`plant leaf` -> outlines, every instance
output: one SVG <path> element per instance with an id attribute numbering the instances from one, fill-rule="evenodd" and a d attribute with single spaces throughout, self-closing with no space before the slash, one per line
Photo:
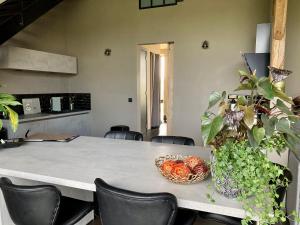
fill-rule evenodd
<path id="1" fill-rule="evenodd" d="M 224 116 L 226 112 L 226 110 L 228 110 L 230 106 L 229 105 L 227 102 L 223 101 L 222 101 L 219 106 L 219 110 L 218 114 Z"/>
<path id="2" fill-rule="evenodd" d="M 273 86 L 269 79 L 270 78 L 263 78 L 259 79 L 257 86 L 257 90 L 259 94 L 264 96 L 266 99 L 271 100 L 275 97 L 275 94 L 273 90 Z"/>
<path id="3" fill-rule="evenodd" d="M 248 105 L 247 104 L 248 102 L 245 96 L 238 96 L 237 103 L 242 106 Z"/>
<path id="4" fill-rule="evenodd" d="M 267 115 L 263 114 L 262 113 L 261 118 L 265 129 L 266 135 L 266 136 L 270 137 L 273 136 L 275 129 L 277 122 L 278 124 L 278 119 L 274 117 L 270 118 Z"/>
<path id="5" fill-rule="evenodd" d="M 253 129 L 253 136 L 257 144 L 260 145 L 260 144 L 265 136 L 265 129 L 263 128 L 258 128 L 256 125 Z"/>
<path id="6" fill-rule="evenodd" d="M 274 93 L 274 95 L 282 100 L 291 104 L 294 105 L 294 104 L 293 100 L 289 97 L 283 92 L 273 85 Z"/>
<path id="7" fill-rule="evenodd" d="M 217 135 L 222 129 L 223 127 L 223 117 L 219 116 L 217 116 L 208 124 L 202 125 L 202 134 L 203 140 L 205 145 L 208 145 Z"/>
<path id="8" fill-rule="evenodd" d="M 201 121 L 202 126 L 207 125 L 209 125 L 211 122 L 211 120 L 208 114 L 208 112 L 206 112 L 203 116 L 202 114 Z"/>
<path id="9" fill-rule="evenodd" d="M 18 118 L 18 114 L 8 106 L 4 106 L 8 113 L 9 118 L 10 122 L 13 132 L 16 132 L 18 125 L 19 120 Z"/>
<path id="10" fill-rule="evenodd" d="M 250 83 L 244 83 L 246 84 L 242 84 L 236 89 L 234 90 L 236 91 L 251 90 L 255 89 L 254 88 Z"/>
<path id="11" fill-rule="evenodd" d="M 247 133 L 248 140 L 251 146 L 254 147 L 258 147 L 258 145 L 255 140 L 253 134 L 252 130 L 248 130 Z"/>
<path id="12" fill-rule="evenodd" d="M 291 115 L 295 115 L 294 114 L 282 100 L 278 99 L 277 98 L 276 106 L 278 109 L 284 113 L 289 116 Z"/>
<path id="13" fill-rule="evenodd" d="M 245 76 L 249 77 L 249 75 L 246 71 L 240 70 L 238 71 L 240 76 Z"/>
<path id="14" fill-rule="evenodd" d="M 0 93 L 0 99 L 4 99 L 14 101 L 16 100 L 15 96 L 14 96 L 10 94 L 4 93 Z"/>
<path id="15" fill-rule="evenodd" d="M 289 120 L 282 118 L 284 119 L 280 119 L 276 127 L 276 129 L 284 133 L 290 133 L 291 131 L 290 124 Z"/>
<path id="16" fill-rule="evenodd" d="M 289 135 L 295 138 L 297 138 L 295 133 L 291 127 L 290 121 L 288 119 L 284 118 L 283 118 L 279 120 L 277 124 L 276 129 L 281 132 Z"/>
<path id="17" fill-rule="evenodd" d="M 295 137 L 288 135 L 287 134 L 285 138 L 287 146 L 293 151 L 296 152 L 294 151 L 298 151 L 298 147 L 300 142 L 299 139 L 299 137 Z"/>
<path id="18" fill-rule="evenodd" d="M 208 109 L 212 108 L 214 106 L 220 101 L 226 97 L 226 92 L 220 93 L 222 92 L 216 92 L 216 91 L 212 93 L 209 98 L 209 105 Z"/>
<path id="19" fill-rule="evenodd" d="M 252 129 L 255 123 L 255 112 L 253 104 L 252 106 L 246 107 L 245 106 L 244 113 L 245 111 L 244 119 L 243 119 L 245 123 L 250 130 Z"/>

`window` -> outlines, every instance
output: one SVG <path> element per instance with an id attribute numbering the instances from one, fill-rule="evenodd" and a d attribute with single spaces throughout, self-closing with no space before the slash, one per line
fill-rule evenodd
<path id="1" fill-rule="evenodd" d="M 161 7 L 166 6 L 177 5 L 178 0 L 139 0 L 139 5 L 140 9 L 145 9 L 150 8 Z"/>

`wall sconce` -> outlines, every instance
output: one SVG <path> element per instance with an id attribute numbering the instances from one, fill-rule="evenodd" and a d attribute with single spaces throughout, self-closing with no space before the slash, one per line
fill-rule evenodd
<path id="1" fill-rule="evenodd" d="M 105 53 L 106 56 L 110 56 L 111 55 L 111 51 L 113 50 L 110 49 L 105 49 L 104 55 Z"/>
<path id="2" fill-rule="evenodd" d="M 207 49 L 209 48 L 209 42 L 206 40 L 205 40 L 202 45 L 202 48 L 206 50 Z"/>

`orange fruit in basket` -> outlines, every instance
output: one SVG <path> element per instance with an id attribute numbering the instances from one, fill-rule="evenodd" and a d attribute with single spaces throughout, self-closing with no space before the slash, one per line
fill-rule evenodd
<path id="1" fill-rule="evenodd" d="M 192 169 L 193 169 L 198 165 L 204 164 L 204 161 L 200 158 L 195 156 L 191 156 L 187 158 L 184 161 L 184 163 Z"/>
<path id="2" fill-rule="evenodd" d="M 177 164 L 175 165 L 174 165 L 172 170 L 171 173 L 173 176 L 181 179 L 185 179 L 189 178 L 189 176 L 191 173 L 191 171 L 186 165 L 182 164 Z"/>
<path id="3" fill-rule="evenodd" d="M 173 168 L 176 164 L 175 162 L 171 160 L 168 160 L 164 162 L 163 163 L 161 166 L 161 170 L 167 173 L 171 173 L 171 172 Z"/>
<path id="4" fill-rule="evenodd" d="M 201 174 L 206 174 L 209 170 L 208 166 L 204 163 L 200 164 L 199 164 L 194 167 L 192 171 L 194 175 L 195 174 L 199 174 L 203 173 Z"/>

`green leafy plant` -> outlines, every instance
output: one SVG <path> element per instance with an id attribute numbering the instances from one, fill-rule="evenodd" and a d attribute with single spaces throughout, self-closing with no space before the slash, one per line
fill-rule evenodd
<path id="1" fill-rule="evenodd" d="M 21 105 L 22 104 L 18 102 L 14 96 L 6 93 L 0 93 L 0 112 L 2 112 L 5 118 L 9 118 L 12 130 L 15 132 L 17 129 L 19 120 L 18 119 L 18 114 L 10 107 L 13 106 Z M 3 124 L 1 119 L 0 122 L 0 128 L 2 128 Z"/>
<path id="2" fill-rule="evenodd" d="M 248 92 L 248 95 L 240 95 L 237 99 L 234 105 L 229 104 L 226 98 L 227 92 L 216 92 L 212 93 L 209 99 L 209 105 L 207 110 L 202 117 L 202 135 L 204 144 L 212 146 L 215 159 L 215 163 L 213 163 L 214 175 L 213 180 L 220 179 L 224 179 L 224 173 L 230 171 L 230 177 L 234 182 L 241 193 L 238 198 L 242 203 L 249 216 L 242 220 L 244 224 L 248 223 L 252 217 L 258 217 L 262 224 L 272 224 L 286 221 L 285 211 L 283 202 L 279 204 L 275 201 L 278 197 L 276 191 L 278 187 L 288 187 L 288 181 L 280 179 L 282 176 L 284 168 L 278 166 L 269 161 L 267 156 L 269 152 L 275 151 L 279 154 L 288 148 L 295 149 L 296 145 L 300 142 L 300 137 L 296 130 L 295 126 L 299 121 L 299 117 L 294 115 L 291 109 L 293 102 L 291 98 L 289 97 L 276 86 L 276 82 L 280 82 L 288 76 L 282 76 L 283 71 L 277 69 L 276 72 L 281 72 L 280 78 L 273 74 L 273 79 L 267 78 L 258 78 L 255 73 L 251 74 L 239 70 L 240 84 L 236 91 Z"/>

